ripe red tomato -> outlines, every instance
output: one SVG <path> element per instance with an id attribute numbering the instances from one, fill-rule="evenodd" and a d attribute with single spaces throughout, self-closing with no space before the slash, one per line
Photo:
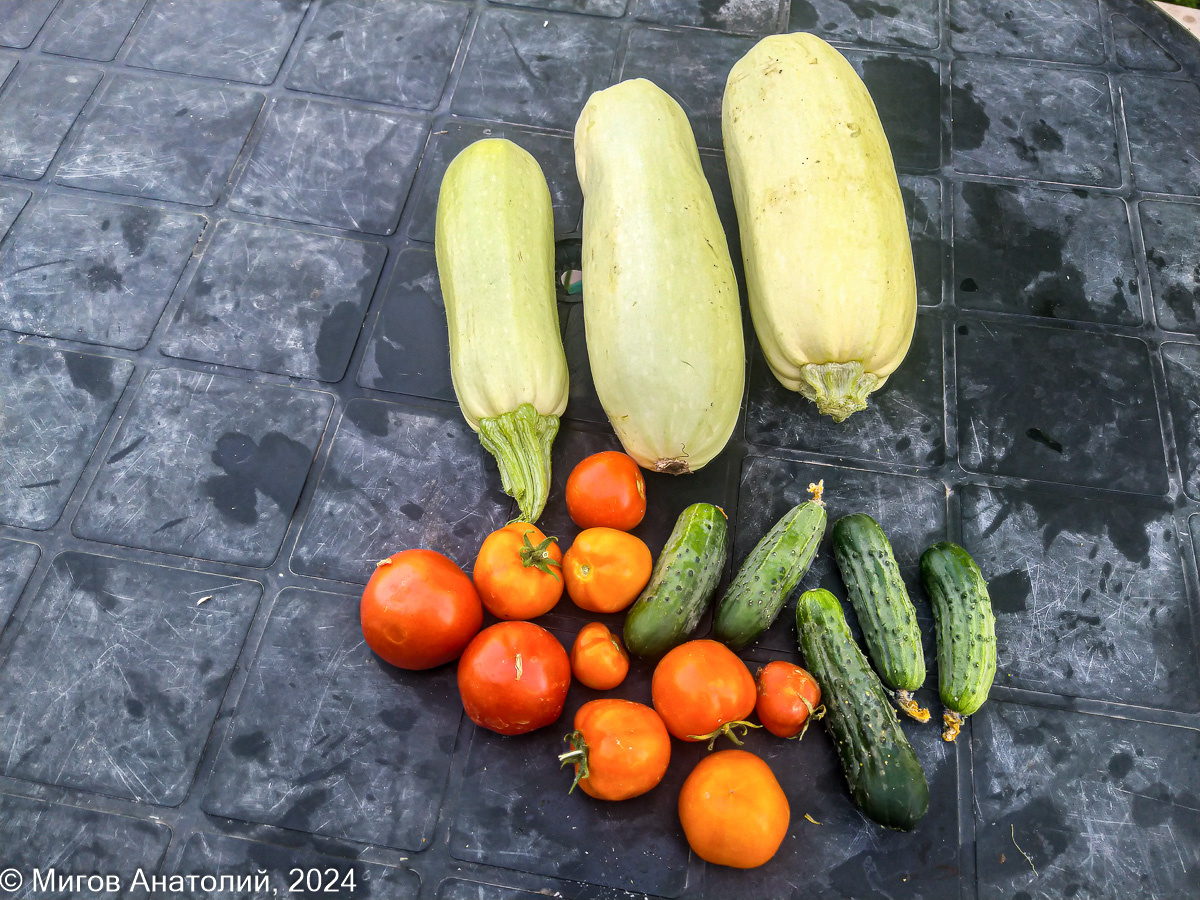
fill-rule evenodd
<path id="1" fill-rule="evenodd" d="M 660 716 L 648 706 L 626 700 L 605 698 L 588 702 L 581 707 L 574 717 L 574 732 L 566 738 L 573 749 L 559 756 L 561 764 L 574 763 L 575 781 L 588 795 L 601 800 L 624 800 L 644 794 L 659 784 L 667 770 L 670 758 L 670 738 Z"/>
<path id="2" fill-rule="evenodd" d="M 636 536 L 608 527 L 596 527 L 582 530 L 563 556 L 563 571 L 568 595 L 579 608 L 592 612 L 611 613 L 620 611 L 632 604 L 649 582 L 653 567 L 653 556 L 647 545 Z"/>
<path id="3" fill-rule="evenodd" d="M 552 723 L 561 715 L 571 679 L 570 659 L 561 643 L 546 629 L 527 621 L 506 621 L 491 626 L 478 633 L 463 652 L 458 665 L 457 680 L 462 701 L 468 717 L 476 724 L 505 735 L 523 734 Z"/>
<path id="4" fill-rule="evenodd" d="M 627 531 L 635 527 L 641 522 L 646 510 L 646 494 L 644 478 L 636 462 L 629 455 L 616 451 L 605 451 L 587 457 L 577 464 L 568 477 L 565 490 L 566 505 L 572 520 L 582 528 L 607 527 Z"/>
<path id="5" fill-rule="evenodd" d="M 412 549 L 400 552 L 379 563 L 365 588 L 360 605 L 360 616 L 364 637 L 369 647 L 387 662 L 400 668 L 416 670 L 432 668 L 455 660 L 479 630 L 483 620 L 483 608 L 471 579 L 452 560 L 437 552 L 424 549 Z"/>
<path id="6" fill-rule="evenodd" d="M 778 737 L 790 738 L 802 733 L 810 717 L 820 704 L 821 690 L 811 674 L 799 666 L 780 660 L 774 660 L 758 670 L 756 678 L 757 691 L 756 712 L 761 723 L 770 732 Z"/>
<path id="7" fill-rule="evenodd" d="M 763 760 L 745 751 L 732 749 L 716 752 L 702 759 L 689 775 L 681 790 L 678 806 L 681 823 L 690 846 L 702 858 L 711 863 L 739 868 L 750 868 L 762 865 L 774 856 L 787 833 L 790 822 L 790 808 L 787 798 L 770 768 Z"/>
<path id="8" fill-rule="evenodd" d="M 734 728 L 760 727 L 745 721 L 755 707 L 756 691 L 754 679 L 745 664 L 727 646 L 712 640 L 702 639 L 687 642 L 672 649 L 659 660 L 652 677 L 652 702 L 672 735 L 684 741 L 709 741 L 711 745 L 719 735 L 725 734 L 737 743 L 742 743 L 733 732 Z"/>
<path id="9" fill-rule="evenodd" d="M 572 672 L 575 678 L 586 686 L 595 690 L 611 690 L 623 682 L 630 668 L 629 657 L 619 638 L 603 623 L 593 622 L 584 626 L 577 635 L 570 654 Z"/>
<path id="10" fill-rule="evenodd" d="M 535 526 L 526 522 L 513 522 L 492 533 L 484 540 L 475 563 L 473 580 L 485 608 L 499 619 L 530 619 L 544 614 L 554 607 L 563 594 L 562 553 L 554 538 L 548 538 Z"/>

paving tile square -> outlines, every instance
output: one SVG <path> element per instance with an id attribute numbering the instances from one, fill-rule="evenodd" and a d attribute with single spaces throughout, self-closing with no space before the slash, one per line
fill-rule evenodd
<path id="1" fill-rule="evenodd" d="M 746 439 L 763 446 L 809 451 L 835 457 L 889 463 L 907 467 L 930 468 L 941 465 L 945 458 L 944 365 L 944 345 L 941 320 L 919 315 L 913 341 L 901 366 L 890 376 L 884 387 L 869 396 L 867 408 L 838 423 L 818 413 L 815 403 L 779 384 L 757 346 L 751 355 L 750 397 L 747 408 Z"/>
<path id="2" fill-rule="evenodd" d="M 1200 782 L 1200 738 L 1195 730 L 991 701 L 973 717 L 976 853 L 979 898 L 989 900 L 1041 893 L 1045 896 L 1188 896 L 1200 858 L 1200 797 L 1195 786 Z"/>
<path id="3" fill-rule="evenodd" d="M 869 0 L 792 0 L 787 31 L 811 31 L 829 40 L 919 48 L 935 48 L 939 46 L 939 0 L 909 0 L 901 4 L 885 4 Z"/>
<path id="4" fill-rule="evenodd" d="M 1193 688 L 1200 674 L 1186 583 L 1180 560 L 1181 545 L 1170 508 L 1067 498 L 1049 494 L 995 489 L 971 485 L 962 490 L 963 545 L 987 574 L 996 622 L 998 653 L 997 684 L 1058 695 L 1193 712 L 1200 711 L 1200 702 Z"/>
<path id="5" fill-rule="evenodd" d="M 941 203 L 942 191 L 940 182 L 932 177 L 900 174 L 898 179 L 908 221 L 910 240 L 913 254 L 919 306 L 938 306 L 942 301 L 942 282 L 945 253 L 949 243 L 943 239 Z"/>
<path id="6" fill-rule="evenodd" d="M 1200 335 L 1200 205 L 1142 201 L 1139 206 L 1148 271 L 1153 292 L 1155 316 L 1160 328 L 1170 331 Z"/>
<path id="7" fill-rule="evenodd" d="M 74 522 L 74 534 L 97 541 L 252 566 L 267 566 L 275 559 L 310 468 L 333 404 L 330 395 L 267 384 L 253 384 L 237 378 L 171 369 L 156 369 L 146 377 Z"/>
<path id="8" fill-rule="evenodd" d="M 611 85 L 621 26 L 605 19 L 522 11 L 503 8 L 486 8 L 478 20 L 451 106 L 452 110 L 463 115 L 543 126 L 570 132 L 590 94 Z"/>
<path id="9" fill-rule="evenodd" d="M 147 0 L 66 0 L 58 9 L 57 13 L 47 29 L 41 46 L 44 51 L 63 56 L 102 61 L 112 60 L 117 54 L 145 5 Z"/>
<path id="10" fill-rule="evenodd" d="M 935 59 L 925 57 L 889 54 L 872 51 L 848 50 L 843 54 L 862 78 L 873 99 L 890 146 L 895 164 L 899 167 L 924 171 L 936 170 L 941 165 L 941 95 L 939 65 Z"/>
<path id="11" fill-rule="evenodd" d="M 161 349 L 166 355 L 224 364 L 277 374 L 335 382 L 343 377 L 387 254 L 385 246 L 264 225 L 224 220 L 216 225 L 216 232 L 172 322 Z"/>
<path id="12" fill-rule="evenodd" d="M 164 805 L 178 805 L 187 794 L 261 593 L 258 582 L 114 559 L 71 551 L 58 555 L 33 602 L 26 626 L 11 645 L 0 671 L 0 715 L 14 726 L 0 733 L 0 770 L 4 775 Z M 53 629 L 38 627 L 41 621 L 55 621 Z"/>
<path id="13" fill-rule="evenodd" d="M 128 65 L 256 84 L 267 84 L 273 81 L 295 36 L 308 5 L 308 0 L 156 0 L 143 21 L 127 59 Z"/>
<path id="14" fill-rule="evenodd" d="M 1200 85 L 1157 78 L 1128 76 L 1122 79 L 1120 85 L 1126 126 L 1129 138 L 1135 184 L 1142 190 L 1194 196 L 1200 196 L 1200 159 L 1194 149 L 1200 145 Z"/>
<path id="15" fill-rule="evenodd" d="M 1200 346 L 1177 343 L 1167 343 L 1162 346 L 1168 396 L 1167 403 L 1182 475 L 1184 493 L 1194 500 L 1200 500 L 1200 404 L 1197 400 L 1200 396 Z"/>
<path id="16" fill-rule="evenodd" d="M 430 128 L 426 120 L 405 115 L 356 109 L 300 99 L 280 99 L 270 111 L 260 141 L 252 152 L 248 167 L 230 197 L 229 208 L 245 212 L 372 234 L 391 234 L 396 227 Z"/>
<path id="17" fill-rule="evenodd" d="M 0 22 L 0 46 L 22 48 L 29 47 L 57 4 L 57 0 L 11 0 L 6 5 L 5 15 Z"/>
<path id="18" fill-rule="evenodd" d="M 263 95 L 227 88 L 142 77 L 113 75 L 96 99 L 81 133 L 70 146 L 54 177 L 57 182 L 74 187 L 198 205 L 212 205 L 220 194 L 263 103 Z"/>
<path id="19" fill-rule="evenodd" d="M 1019 177 L 1048 182 L 1116 187 L 1120 182 L 1112 101 L 1107 77 L 1095 71 L 1052 68 L 971 59 L 952 62 L 953 165 L 957 171 L 974 174 Z"/>
<path id="20" fill-rule="evenodd" d="M 965 321 L 957 326 L 958 438 L 961 464 L 969 471 L 1155 495 L 1165 494 L 1168 486 L 1165 456 L 1153 390 L 1148 347 L 1139 339 L 1103 334 Z M 1080 390 L 1080 381 L 1063 373 L 1077 373 L 1086 380 L 1086 390 Z"/>
<path id="21" fill-rule="evenodd" d="M 100 80 L 100 73 L 92 70 L 38 62 L 22 66 L 14 82 L 0 100 L 0 174 L 31 180 L 39 179 L 46 173 L 56 152 Z"/>
<path id="22" fill-rule="evenodd" d="M 431 840 L 450 765 L 462 710 L 452 665 L 420 673 L 394 668 L 374 655 L 363 640 L 358 598 L 287 588 L 277 600 L 231 726 L 204 794 L 203 807 L 210 814 L 275 825 L 333 838 L 365 842 L 412 851 L 422 850 Z"/>
<path id="23" fill-rule="evenodd" d="M 0 381 L 4 386 L 0 417 L 0 520 L 7 524 L 41 530 L 51 527 L 58 520 L 120 398 L 135 365 L 129 361 L 5 342 L 0 344 Z"/>
<path id="24" fill-rule="evenodd" d="M 0 631 L 6 625 L 41 555 L 41 551 L 38 545 L 14 540 L 0 539 Z"/>
<path id="25" fill-rule="evenodd" d="M 1124 68 L 1134 70 L 1172 72 L 1180 70 L 1179 62 L 1152 37 L 1126 17 L 1122 15 L 1113 15 L 1111 19 L 1117 59 Z"/>
<path id="26" fill-rule="evenodd" d="M 1053 3 L 1028 0 L 950 0 L 948 27 L 950 44 L 957 51 L 1097 65 L 1104 61 L 1104 44 L 1101 31 L 1101 15 L 1098 0 L 1063 0 Z"/>
<path id="27" fill-rule="evenodd" d="M 308 30 L 306 39 L 288 78 L 287 87 L 321 94 L 426 109 L 437 107 L 445 87 L 471 11 L 467 5 L 436 0 L 399 3 L 376 0 L 345 0 L 341 3 L 322 6 Z"/>
<path id="28" fill-rule="evenodd" d="M 438 412 L 365 399 L 348 402 L 291 561 L 295 573 L 365 584 L 379 560 L 403 549 L 421 547 L 439 551 L 469 570 L 474 561 L 482 535 L 502 526 L 515 508 L 503 491 L 494 459 L 484 450 L 458 410 Z"/>
<path id="29" fill-rule="evenodd" d="M 1111 196 L 1089 195 L 1086 191 L 1052 192 L 1024 186 L 992 185 L 967 182 L 955 186 L 955 235 L 954 262 L 956 299 L 959 307 L 1130 326 L 1140 325 L 1143 317 L 1127 209 L 1123 200 Z"/>
<path id="30" fill-rule="evenodd" d="M 201 216 L 167 212 L 151 207 L 116 204 L 75 195 L 47 195 L 27 211 L 18 230 L 6 242 L 0 260 L 0 325 L 17 331 L 129 349 L 139 349 L 147 344 L 206 224 Z"/>
<path id="31" fill-rule="evenodd" d="M 32 196 L 31 192 L 5 184 L 0 186 L 0 241 L 4 238 L 20 213 Z"/>
<path id="32" fill-rule="evenodd" d="M 502 138 L 512 141 L 533 155 L 541 168 L 551 194 L 556 234 L 566 234 L 578 229 L 582 208 L 582 192 L 576 172 L 572 139 L 568 136 L 548 133 L 526 127 L 494 122 L 476 122 L 452 118 L 441 122 L 434 127 L 429 147 L 421 161 L 420 182 L 409 216 L 408 237 L 415 240 L 433 243 L 437 200 L 442 178 L 451 161 L 471 143 L 482 139 Z"/>
<path id="33" fill-rule="evenodd" d="M 788 4 L 783 0 L 693 0 L 636 0 L 636 16 L 639 20 L 657 24 L 691 26 L 729 32 L 765 34 L 777 32 L 788 17 Z"/>

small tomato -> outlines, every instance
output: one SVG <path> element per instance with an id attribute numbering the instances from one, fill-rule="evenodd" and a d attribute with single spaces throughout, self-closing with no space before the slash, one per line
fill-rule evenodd
<path id="1" fill-rule="evenodd" d="M 504 621 L 480 631 L 463 652 L 458 665 L 457 678 L 461 698 L 468 717 L 477 725 L 505 735 L 523 734 L 552 723 L 561 715 L 571 679 L 570 659 L 561 643 L 546 629 L 527 621 Z"/>
<path id="2" fill-rule="evenodd" d="M 723 644 L 712 640 L 701 639 L 686 642 L 670 650 L 658 663 L 652 676 L 652 702 L 672 735 L 684 741 L 710 741 L 710 746 L 722 733 L 740 745 L 733 728 L 747 729 L 761 727 L 745 721 L 755 707 L 756 691 L 754 679 L 745 664 Z"/>
<path id="3" fill-rule="evenodd" d="M 388 663 L 401 668 L 416 670 L 432 668 L 455 660 L 479 630 L 483 620 L 483 608 L 472 581 L 457 564 L 440 553 L 424 549 L 409 549 L 395 554 L 378 564 L 364 590 L 360 605 L 360 617 L 364 637 L 369 647 Z"/>
<path id="4" fill-rule="evenodd" d="M 595 690 L 611 690 L 623 682 L 630 668 L 629 657 L 619 638 L 603 623 L 593 622 L 584 626 L 577 635 L 570 654 L 572 672 L 576 680 Z"/>
<path id="5" fill-rule="evenodd" d="M 810 717 L 820 704 L 821 692 L 812 675 L 798 665 L 776 659 L 759 669 L 756 678 L 757 693 L 756 710 L 759 720 L 768 731 L 779 737 L 790 738 L 802 734 Z"/>
<path id="6" fill-rule="evenodd" d="M 552 609 L 561 597 L 564 587 L 561 572 L 563 555 L 554 538 L 548 538 L 534 525 L 524 522 L 513 522 L 492 533 L 484 540 L 475 563 L 473 578 L 484 607 L 498 618 L 507 620 L 536 618 Z"/>
<path id="7" fill-rule="evenodd" d="M 648 706 L 627 700 L 606 698 L 588 702 L 581 707 L 574 717 L 574 731 L 566 738 L 573 750 L 558 756 L 561 764 L 575 764 L 575 783 L 588 795 L 601 800 L 624 800 L 644 794 L 659 784 L 667 770 L 671 752 L 669 736 L 660 716 Z"/>
<path id="8" fill-rule="evenodd" d="M 563 569 L 568 596 L 580 608 L 590 612 L 609 613 L 621 611 L 633 603 L 649 581 L 653 566 L 653 556 L 645 543 L 635 536 L 609 527 L 593 527 L 580 532 L 563 557 Z"/>
<path id="9" fill-rule="evenodd" d="M 627 454 L 616 451 L 605 451 L 588 456 L 576 465 L 568 477 L 565 489 L 565 496 L 568 512 L 574 522 L 582 528 L 603 526 L 628 531 L 640 523 L 646 511 L 646 497 L 645 480 L 637 463 Z"/>

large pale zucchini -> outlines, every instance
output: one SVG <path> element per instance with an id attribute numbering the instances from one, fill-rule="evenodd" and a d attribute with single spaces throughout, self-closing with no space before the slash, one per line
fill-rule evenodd
<path id="1" fill-rule="evenodd" d="M 584 197 L 583 236 L 584 315 L 589 360 L 598 397 L 626 451 L 644 468 L 675 474 L 698 470 L 724 448 L 736 423 L 743 392 L 744 350 L 738 290 L 725 236 L 686 115 L 674 100 L 649 81 L 637 78 L 591 95 L 574 129 L 576 165 Z"/>
<path id="2" fill-rule="evenodd" d="M 554 280 L 554 240 L 552 202 L 543 173 L 533 156 L 508 140 L 492 139 L 472 143 L 451 162 L 441 184 L 436 219 L 435 252 L 448 323 L 452 382 L 464 416 L 499 465 L 504 490 L 517 500 L 523 518 L 533 523 L 540 515 L 546 502 L 550 477 L 550 451 L 568 395 L 568 371 L 560 334 Z"/>
<path id="3" fill-rule="evenodd" d="M 780 383 L 816 402 L 820 412 L 840 421 L 866 406 L 868 393 L 880 388 L 905 357 L 912 338 L 917 304 L 912 254 L 903 204 L 887 140 L 869 92 L 849 63 L 833 48 L 812 34 L 767 36 L 733 67 L 725 88 L 722 118 L 724 144 L 739 223 L 752 320 L 766 359 Z"/>

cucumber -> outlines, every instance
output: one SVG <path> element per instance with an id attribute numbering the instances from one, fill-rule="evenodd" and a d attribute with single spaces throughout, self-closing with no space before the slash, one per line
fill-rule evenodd
<path id="1" fill-rule="evenodd" d="M 657 657 L 686 640 L 696 627 L 716 589 L 726 557 L 727 535 L 727 516 L 719 507 L 706 503 L 696 503 L 686 508 L 679 516 L 665 546 L 654 565 L 649 583 L 627 612 L 623 635 L 627 649 L 639 657 Z"/>
<path id="2" fill-rule="evenodd" d="M 932 604 L 936 625 L 939 692 L 945 710 L 943 718 L 943 739 L 951 743 L 956 739 L 964 718 L 978 710 L 986 699 L 994 678 L 997 664 L 995 622 L 986 583 L 975 561 L 961 546 L 948 542 L 939 542 L 926 549 L 920 560 L 921 577 Z"/>
<path id="3" fill-rule="evenodd" d="M 826 590 L 818 589 L 805 592 L 797 601 L 796 618 L 799 645 L 807 666 L 822 690 L 826 713 L 822 720 L 834 742 L 853 798 L 867 816 L 882 825 L 904 831 L 911 830 L 927 812 L 930 796 L 925 774 L 901 727 L 883 687 L 847 627 L 840 602 Z"/>
<path id="4" fill-rule="evenodd" d="M 773 624 L 788 597 L 809 569 L 824 534 L 826 513 L 822 495 L 824 486 L 823 481 L 808 486 L 813 498 L 794 507 L 768 531 L 751 552 L 717 606 L 714 618 L 714 637 L 734 650 L 740 650 L 754 641 Z"/>
<path id="5" fill-rule="evenodd" d="M 880 525 L 869 515 L 859 513 L 840 518 L 833 526 L 832 537 L 835 560 L 860 623 L 870 657 L 883 683 L 894 691 L 897 706 L 920 723 L 930 719 L 929 711 L 918 706 L 911 693 L 922 686 L 927 675 L 920 633 L 915 612 L 888 540 Z"/>

